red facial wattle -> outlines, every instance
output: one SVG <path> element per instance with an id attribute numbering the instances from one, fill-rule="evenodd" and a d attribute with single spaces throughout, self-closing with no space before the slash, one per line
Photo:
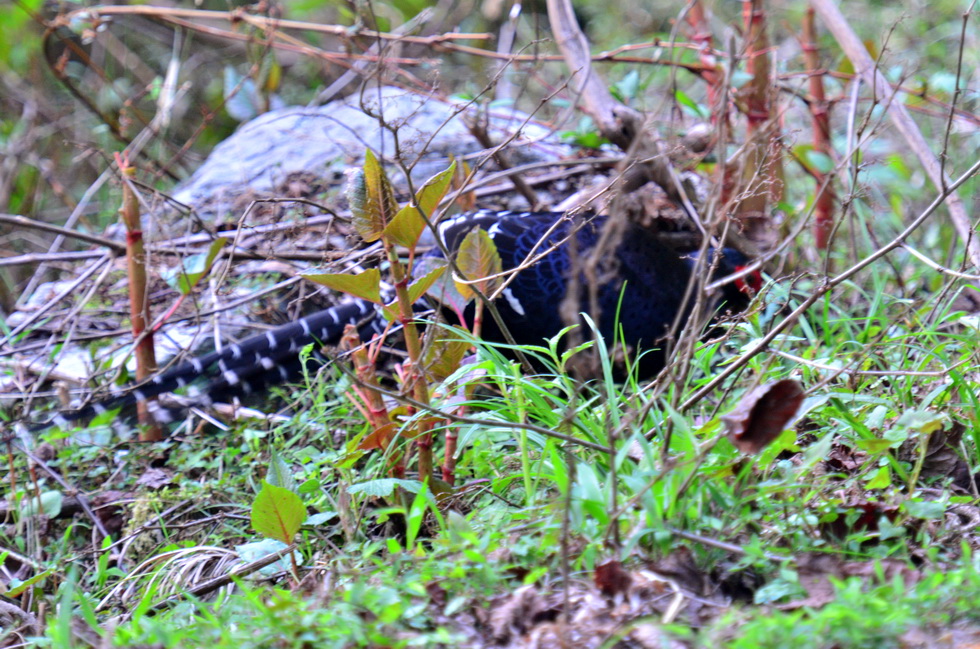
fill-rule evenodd
<path id="1" fill-rule="evenodd" d="M 739 291 L 749 295 L 755 295 L 761 290 L 763 283 L 761 274 L 757 269 L 736 279 L 734 283 Z M 748 267 L 746 266 L 736 266 L 736 273 L 741 273 Z"/>

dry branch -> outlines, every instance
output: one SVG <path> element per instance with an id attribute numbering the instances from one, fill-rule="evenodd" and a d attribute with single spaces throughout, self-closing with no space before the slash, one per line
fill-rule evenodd
<path id="1" fill-rule="evenodd" d="M 892 122 L 923 166 L 930 179 L 939 191 L 945 196 L 944 200 L 948 207 L 953 224 L 960 238 L 966 246 L 970 260 L 975 266 L 980 267 L 980 247 L 974 234 L 966 208 L 961 198 L 954 192 L 945 190 L 950 186 L 950 179 L 943 171 L 940 161 L 930 148 L 926 140 L 901 101 L 896 101 L 897 95 L 878 68 L 876 63 L 833 0 L 811 0 L 812 5 L 851 61 L 858 75 L 872 87 L 874 97 L 884 105 Z"/>

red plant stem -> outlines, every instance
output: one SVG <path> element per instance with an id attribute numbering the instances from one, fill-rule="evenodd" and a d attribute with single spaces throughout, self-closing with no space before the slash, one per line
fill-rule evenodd
<path id="1" fill-rule="evenodd" d="M 699 57 L 704 68 L 700 75 L 708 84 L 707 95 L 711 124 L 716 128 L 713 137 L 719 139 L 708 146 L 717 150 L 717 185 L 720 189 L 720 203 L 727 206 L 737 185 L 736 167 L 726 164 L 727 157 L 725 152 L 726 144 L 730 139 L 731 127 L 729 104 L 729 96 L 724 70 L 712 46 L 712 34 L 707 14 L 700 0 L 693 1 L 687 14 L 687 22 L 692 27 L 691 41 L 699 46 Z"/>
<path id="2" fill-rule="evenodd" d="M 150 377 L 157 369 L 154 347 L 153 332 L 147 328 L 151 320 L 147 290 L 146 256 L 142 234 L 139 200 L 129 180 L 135 177 L 136 170 L 129 162 L 128 155 L 116 153 L 115 158 L 123 177 L 123 201 L 119 212 L 127 230 L 126 241 L 129 287 L 131 326 L 136 345 L 134 351 L 137 381 L 143 381 Z M 163 430 L 152 422 L 146 403 L 137 403 L 137 415 L 140 422 L 146 426 L 139 436 L 142 441 L 160 441 L 163 437 Z"/>
<path id="3" fill-rule="evenodd" d="M 397 252 L 387 240 L 383 239 L 391 266 L 391 270 L 399 311 L 399 318 L 404 330 L 404 337 L 409 359 L 403 364 L 406 371 L 406 388 L 419 403 L 430 404 L 430 396 L 427 383 L 425 379 L 422 361 L 422 344 L 415 318 L 413 304 L 408 292 L 409 278 L 408 271 L 398 258 Z M 420 480 L 427 481 L 433 474 L 431 418 L 423 418 L 418 420 L 415 439 L 418 452 L 418 468 Z"/>
<path id="4" fill-rule="evenodd" d="M 743 175 L 747 195 L 739 204 L 737 212 L 755 218 L 765 215 L 769 203 L 780 199 L 783 192 L 778 139 L 778 131 L 772 118 L 771 101 L 771 74 L 765 12 L 761 7 L 761 0 L 743 0 L 743 17 L 746 36 L 746 69 L 751 78 L 744 88 L 744 107 L 748 124 L 746 137 L 747 145 L 747 155 Z"/>
<path id="5" fill-rule="evenodd" d="M 405 478 L 404 458 L 401 451 L 389 449 L 393 438 L 394 425 L 381 394 L 375 388 L 379 383 L 374 367 L 374 360 L 362 344 L 356 326 L 348 324 L 340 341 L 341 348 L 350 352 L 354 363 L 355 373 L 362 386 L 356 393 L 361 399 L 360 404 L 351 397 L 374 430 L 369 443 L 361 446 L 365 449 L 376 448 L 389 454 L 389 475 L 396 478 Z"/>
<path id="6" fill-rule="evenodd" d="M 454 428 L 447 428 L 445 436 L 445 444 L 444 461 L 442 471 L 442 478 L 449 486 L 453 486 L 455 482 L 455 457 L 458 438 Z"/>
<path id="7" fill-rule="evenodd" d="M 809 79 L 809 88 L 810 92 L 809 105 L 812 117 L 814 150 L 829 157 L 831 152 L 829 121 L 829 106 L 826 99 L 823 81 L 824 70 L 819 67 L 819 48 L 817 44 L 815 24 L 815 10 L 811 7 L 806 10 L 803 20 L 802 50 Z M 814 209 L 814 235 L 817 248 L 823 250 L 827 248 L 834 225 L 834 205 L 836 197 L 834 187 L 820 169 L 815 168 L 811 171 L 818 189 Z"/>
<path id="8" fill-rule="evenodd" d="M 699 57 L 704 68 L 699 75 L 708 83 L 707 98 L 711 113 L 710 117 L 712 124 L 728 121 L 727 94 L 724 86 L 725 76 L 723 69 L 714 53 L 712 45 L 712 34 L 704 8 L 699 0 L 695 0 L 686 15 L 686 19 L 692 30 L 690 37 L 692 42 L 699 46 Z"/>

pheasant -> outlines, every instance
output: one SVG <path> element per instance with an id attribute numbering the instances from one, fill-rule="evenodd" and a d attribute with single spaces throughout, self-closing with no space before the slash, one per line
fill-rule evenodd
<path id="1" fill-rule="evenodd" d="M 192 401 L 204 405 L 233 396 L 259 393 L 270 385 L 292 381 L 300 377 L 300 350 L 308 345 L 327 346 L 338 343 L 347 325 L 356 325 L 363 341 L 383 332 L 387 324 L 375 304 L 352 298 L 327 309 L 178 364 L 147 381 L 74 411 L 63 411 L 34 429 L 86 420 L 104 412 L 144 402 L 158 422 L 167 423 L 172 413 L 151 401 L 152 397 L 187 387 Z M 536 345 L 558 334 L 565 325 L 560 311 L 577 258 L 582 260 L 598 243 L 608 218 L 599 214 L 574 218 L 559 212 L 524 212 L 477 210 L 441 222 L 436 234 L 452 254 L 471 230 L 483 227 L 495 244 L 505 271 L 523 266 L 495 303 L 502 321 L 515 343 Z M 645 350 L 637 366 L 641 375 L 655 375 L 665 365 L 664 338 L 680 314 L 682 325 L 689 315 L 691 298 L 685 299 L 696 258 L 683 258 L 651 232 L 628 222 L 614 248 L 599 265 L 598 330 L 606 340 L 614 340 L 617 325 L 622 329 L 622 340 L 633 349 Z M 752 290 L 758 290 L 761 280 L 757 272 L 724 287 L 719 301 L 727 310 L 740 311 L 747 306 Z M 720 277 L 738 272 L 748 261 L 734 249 L 724 249 L 714 275 Z M 481 337 L 489 342 L 505 342 L 505 335 L 494 318 L 486 318 Z M 579 282 L 581 311 L 588 311 L 588 291 L 585 280 Z M 465 319 L 473 318 L 472 304 L 462 313 Z M 442 247 L 435 247 L 429 256 L 442 256 Z"/>

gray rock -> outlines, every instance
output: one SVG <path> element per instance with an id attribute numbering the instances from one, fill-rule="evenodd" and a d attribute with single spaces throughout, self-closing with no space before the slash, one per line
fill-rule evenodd
<path id="1" fill-rule="evenodd" d="M 421 96 L 393 87 L 364 92 L 363 103 L 368 110 L 381 115 L 390 129 L 382 128 L 376 115 L 366 114 L 360 104 L 362 96 L 356 94 L 320 107 L 292 107 L 268 112 L 247 123 L 217 147 L 192 177 L 176 188 L 173 197 L 205 214 L 216 210 L 215 206 L 247 192 L 269 194 L 292 174 L 302 173 L 335 183 L 346 170 L 361 164 L 365 149 L 370 148 L 389 162 L 397 153 L 392 129 L 397 129 L 401 162 L 412 166 L 413 183 L 421 183 L 445 168 L 447 155 L 464 156 L 481 153 L 482 148 L 468 130 L 465 119 L 478 116 L 477 107 L 465 108 L 466 102 L 453 103 Z M 527 115 L 509 108 L 490 108 L 487 130 L 493 143 L 502 143 L 517 134 L 507 146 L 512 164 L 557 159 L 570 152 L 546 127 L 527 119 Z M 386 165 L 392 180 L 398 184 L 398 171 L 394 165 Z"/>

